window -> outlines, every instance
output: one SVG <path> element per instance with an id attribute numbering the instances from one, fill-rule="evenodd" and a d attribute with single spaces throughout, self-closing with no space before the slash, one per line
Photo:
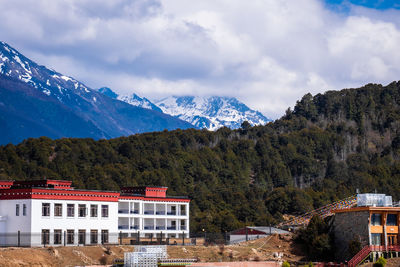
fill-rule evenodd
<path id="1" fill-rule="evenodd" d="M 26 204 L 23 204 L 23 212 L 22 210 L 23 216 L 26 216 Z"/>
<path id="2" fill-rule="evenodd" d="M 86 204 L 79 204 L 78 207 L 78 217 L 86 217 Z"/>
<path id="3" fill-rule="evenodd" d="M 109 240 L 108 242 L 109 234 L 108 230 L 102 230 L 101 233 L 101 240 L 102 244 L 105 244 L 109 242 Z"/>
<path id="4" fill-rule="evenodd" d="M 387 223 L 385 223 L 389 226 L 396 226 L 397 224 L 397 214 L 388 214 L 387 217 Z"/>
<path id="5" fill-rule="evenodd" d="M 57 244 L 61 244 L 62 240 L 62 230 L 58 229 L 56 230 L 54 230 L 54 242 L 55 246 Z"/>
<path id="6" fill-rule="evenodd" d="M 180 208 L 181 208 L 180 215 L 186 215 L 186 205 L 181 205 Z"/>
<path id="7" fill-rule="evenodd" d="M 78 244 L 83 244 L 83 246 L 86 242 L 86 230 L 79 230 L 78 233 Z"/>
<path id="8" fill-rule="evenodd" d="M 373 245 L 381 245 L 381 234 L 372 233 L 371 236 L 371 240 L 372 238 L 371 243 Z"/>
<path id="9" fill-rule="evenodd" d="M 49 244 L 50 230 L 48 229 L 42 229 L 42 239 L 41 237 L 42 244 L 47 245 L 45 244 Z"/>
<path id="10" fill-rule="evenodd" d="M 108 205 L 102 205 L 102 217 L 108 217 Z"/>
<path id="11" fill-rule="evenodd" d="M 97 217 L 98 215 L 98 205 L 91 205 L 90 208 L 90 216 L 93 217 Z"/>
<path id="12" fill-rule="evenodd" d="M 58 217 L 62 216 L 62 204 L 56 203 L 58 204 L 54 204 L 54 216 L 58 216 Z"/>
<path id="13" fill-rule="evenodd" d="M 98 242 L 98 230 L 91 230 L 90 235 L 90 243 L 93 244 L 97 244 Z"/>
<path id="14" fill-rule="evenodd" d="M 16 216 L 19 216 L 20 205 L 18 204 L 16 204 Z"/>
<path id="15" fill-rule="evenodd" d="M 74 230 L 67 230 L 67 244 L 74 244 Z"/>
<path id="16" fill-rule="evenodd" d="M 42 203 L 42 216 L 50 216 L 50 203 Z"/>
<path id="17" fill-rule="evenodd" d="M 73 204 L 67 204 L 67 217 L 72 217 L 76 216 L 74 214 L 74 209 L 75 205 Z"/>
<path id="18" fill-rule="evenodd" d="M 372 225 L 376 226 L 381 225 L 381 216 L 382 218 L 381 214 L 373 213 L 371 217 L 371 225 Z"/>

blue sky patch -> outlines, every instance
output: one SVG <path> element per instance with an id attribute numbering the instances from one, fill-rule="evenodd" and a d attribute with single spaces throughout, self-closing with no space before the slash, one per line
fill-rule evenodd
<path id="1" fill-rule="evenodd" d="M 350 6 L 350 4 L 381 10 L 392 9 L 400 9 L 400 1 L 390 0 L 324 0 L 328 7 L 336 11 L 345 12 L 349 10 Z"/>

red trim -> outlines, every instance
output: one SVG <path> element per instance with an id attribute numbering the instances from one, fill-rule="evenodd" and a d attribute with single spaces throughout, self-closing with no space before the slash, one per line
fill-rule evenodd
<path id="1" fill-rule="evenodd" d="M 13 199 L 42 199 L 65 200 L 70 200 L 93 201 L 101 201 L 116 202 L 120 199 L 131 200 L 129 199 L 148 201 L 171 202 L 190 202 L 190 199 L 172 198 L 162 198 L 139 196 L 120 196 L 120 193 L 114 192 L 98 192 L 82 190 L 54 189 L 40 188 L 24 188 L 20 189 L 8 189 L 0 190 L 0 200 Z"/>
<path id="2" fill-rule="evenodd" d="M 54 188 L 65 189 L 70 189 L 71 187 L 72 181 L 62 180 L 33 180 L 29 181 L 15 181 L 13 185 L 17 187 L 23 187 L 27 188 L 34 187 L 48 187 L 48 185 L 52 185 Z"/>
<path id="3" fill-rule="evenodd" d="M 108 192 L 97 192 L 81 190 L 68 190 L 64 189 L 60 190 L 54 189 L 35 189 L 28 188 L 26 189 L 14 189 L 4 190 L 0 191 L 0 200 L 11 199 L 40 199 L 63 200 L 93 201 L 119 202 L 118 201 L 120 193 Z"/>
<path id="4" fill-rule="evenodd" d="M 120 190 L 124 193 L 131 193 L 138 194 L 149 197 L 161 197 L 165 198 L 166 196 L 167 187 L 166 187 L 146 186 L 142 186 L 138 187 L 125 187 Z"/>
<path id="5" fill-rule="evenodd" d="M 10 181 L 2 180 L 0 182 L 0 189 L 8 189 L 13 185 L 14 181 Z"/>

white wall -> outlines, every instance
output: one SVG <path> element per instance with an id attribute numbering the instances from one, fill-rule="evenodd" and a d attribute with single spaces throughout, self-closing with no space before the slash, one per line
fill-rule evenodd
<path id="1" fill-rule="evenodd" d="M 30 245 L 30 235 L 24 234 L 31 232 L 31 205 L 32 203 L 30 199 L 22 199 L 20 200 L 0 200 L 0 216 L 2 216 L 0 223 L 0 245 L 7 246 L 15 246 L 18 242 L 18 230 L 21 233 L 20 238 L 20 246 L 26 246 Z M 26 206 L 26 214 L 27 215 L 23 216 L 23 207 L 24 203 Z M 16 215 L 16 205 L 19 204 L 19 216 Z"/>
<path id="2" fill-rule="evenodd" d="M 53 244 L 52 236 L 53 238 L 54 229 L 60 229 L 64 234 L 64 231 L 71 229 L 75 230 L 75 246 L 78 242 L 78 230 L 86 230 L 86 244 L 90 244 L 90 230 L 98 230 L 98 241 L 100 244 L 101 240 L 100 235 L 102 230 L 109 230 L 109 243 L 118 243 L 118 202 L 82 201 L 52 200 L 42 200 L 34 199 L 32 202 L 32 225 L 31 230 L 34 235 L 32 242 L 32 245 L 40 245 L 41 241 L 41 235 L 42 229 L 50 229 L 50 244 Z M 87 214 L 85 218 L 78 217 L 78 204 L 86 204 Z M 50 203 L 50 216 L 42 216 L 42 203 Z M 67 204 L 75 204 L 75 217 L 67 217 Z M 62 205 L 62 216 L 60 217 L 54 216 L 54 204 L 61 203 Z M 90 205 L 92 204 L 98 205 L 98 217 L 90 217 Z M 101 205 L 108 205 L 109 209 L 108 219 L 101 217 Z M 62 244 L 65 243 L 63 239 Z"/>
<path id="3" fill-rule="evenodd" d="M 134 206 L 133 203 L 140 207 L 139 210 L 139 214 L 127 213 L 120 213 L 118 218 L 132 218 L 129 222 L 130 222 L 129 229 L 119 229 L 124 233 L 137 233 L 137 231 L 140 231 L 142 237 L 148 234 L 153 233 L 154 235 L 163 232 L 163 235 L 168 235 L 172 234 L 176 235 L 181 234 L 184 232 L 186 237 L 189 237 L 189 203 L 175 202 L 152 201 L 132 200 L 121 200 L 120 198 L 119 203 L 120 209 L 124 209 L 128 206 L 131 208 Z M 150 230 L 145 230 L 144 227 L 146 225 L 163 226 L 167 227 L 171 226 L 171 222 L 172 220 L 176 221 L 176 230 L 169 230 L 166 228 L 162 230 L 158 229 Z M 145 206 L 147 210 L 154 210 L 154 204 L 158 206 L 157 210 L 165 211 L 165 215 L 157 214 L 144 214 Z M 130 229 L 130 226 L 132 226 L 133 218 L 136 218 L 139 223 L 139 229 Z M 176 206 L 176 215 L 167 215 L 167 212 L 171 212 L 171 206 Z M 185 220 L 186 230 L 180 229 L 180 220 Z M 185 207 L 186 215 L 180 215 L 180 207 L 182 204 Z M 120 220 L 119 221 L 125 225 L 126 220 Z M 127 205 L 128 201 L 130 205 Z M 156 224 L 153 224 L 155 220 Z"/>

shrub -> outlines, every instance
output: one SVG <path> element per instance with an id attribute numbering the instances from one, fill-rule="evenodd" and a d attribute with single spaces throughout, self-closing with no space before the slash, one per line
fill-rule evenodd
<path id="1" fill-rule="evenodd" d="M 108 259 L 107 255 L 102 255 L 104 256 L 100 257 L 99 262 L 100 264 L 105 265 L 108 263 Z"/>
<path id="2" fill-rule="evenodd" d="M 383 267 L 385 266 L 387 262 L 385 258 L 381 257 L 373 264 L 373 267 Z"/>
<path id="3" fill-rule="evenodd" d="M 282 267 L 290 267 L 290 266 L 289 262 L 285 261 L 284 263 L 283 261 Z"/>
<path id="4" fill-rule="evenodd" d="M 314 267 L 313 262 L 309 262 L 308 267 Z"/>

